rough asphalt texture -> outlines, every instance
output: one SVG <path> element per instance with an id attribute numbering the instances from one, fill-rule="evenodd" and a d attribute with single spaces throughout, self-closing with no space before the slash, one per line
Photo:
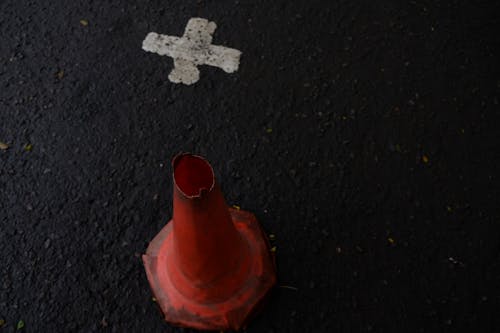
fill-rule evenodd
<path id="1" fill-rule="evenodd" d="M 11 146 L 0 152 L 0 313 L 1 332 L 13 332 L 21 319 L 26 332 L 184 332 L 163 322 L 151 295 L 140 258 L 148 243 L 171 217 L 171 157 L 183 150 L 203 155 L 212 162 L 228 202 L 254 212 L 268 232 L 276 235 L 279 284 L 264 311 L 245 331 L 249 332 L 492 332 L 498 330 L 500 298 L 500 230 L 498 166 L 500 151 L 498 123 L 500 93 L 498 4 L 476 1 L 206 1 L 39 1 L 1 0 L 0 5 L 0 141 Z M 174 85 L 167 80 L 173 60 L 140 50 L 142 41 L 149 31 L 180 36 L 189 18 L 204 17 L 218 23 L 213 42 L 243 51 L 239 72 L 231 74 L 203 65 L 199 82 L 192 86 Z"/>

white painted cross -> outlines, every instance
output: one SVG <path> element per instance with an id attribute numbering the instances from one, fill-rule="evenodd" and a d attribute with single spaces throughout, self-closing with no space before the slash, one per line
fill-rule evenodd
<path id="1" fill-rule="evenodd" d="M 183 37 L 163 35 L 152 32 L 147 35 L 142 46 L 143 50 L 171 57 L 174 61 L 174 68 L 171 72 L 168 77 L 171 82 L 189 85 L 198 81 L 200 73 L 197 66 L 202 65 L 207 65 L 219 67 L 229 74 L 238 70 L 241 52 L 238 50 L 216 45 L 212 45 L 212 35 L 217 27 L 215 23 L 202 18 L 191 18 L 188 22 Z"/>

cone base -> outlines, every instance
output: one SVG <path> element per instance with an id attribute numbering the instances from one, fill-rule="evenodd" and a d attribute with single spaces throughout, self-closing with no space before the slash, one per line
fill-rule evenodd
<path id="1" fill-rule="evenodd" d="M 168 256 L 172 248 L 172 223 L 168 223 L 149 244 L 146 254 L 142 257 L 150 287 L 165 317 L 166 321 L 178 326 L 209 330 L 221 330 L 232 329 L 237 330 L 244 326 L 259 306 L 276 282 L 276 273 L 274 261 L 271 255 L 266 235 L 262 231 L 256 218 L 252 213 L 240 210 L 229 209 L 234 225 L 244 240 L 249 246 L 251 258 L 248 277 L 239 290 L 230 298 L 220 302 L 202 303 L 194 301 L 179 292 L 173 285 L 168 273 L 167 266 Z"/>

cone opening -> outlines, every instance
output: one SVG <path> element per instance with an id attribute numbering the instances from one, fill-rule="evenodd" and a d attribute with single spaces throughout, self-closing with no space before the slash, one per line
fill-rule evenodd
<path id="1" fill-rule="evenodd" d="M 200 197 L 204 191 L 211 191 L 214 185 L 214 175 L 213 170 L 208 161 L 199 156 L 188 154 L 182 154 L 174 158 L 173 165 L 173 175 L 174 181 L 179 190 L 187 197 Z"/>

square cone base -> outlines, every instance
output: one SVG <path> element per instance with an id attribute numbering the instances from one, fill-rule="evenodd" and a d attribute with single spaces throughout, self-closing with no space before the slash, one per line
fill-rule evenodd
<path id="1" fill-rule="evenodd" d="M 251 260 L 247 278 L 238 290 L 228 299 L 221 301 L 206 303 L 197 302 L 181 294 L 172 283 L 168 273 L 167 266 L 168 257 L 172 250 L 172 223 L 168 223 L 151 242 L 146 252 L 142 257 L 149 282 L 153 293 L 164 315 L 167 322 L 177 326 L 208 330 L 225 330 L 230 329 L 237 330 L 245 326 L 259 308 L 268 293 L 276 283 L 276 270 L 273 255 L 272 257 L 267 239 L 254 215 L 246 211 L 229 208 L 230 215 L 236 228 L 249 247 Z"/>

